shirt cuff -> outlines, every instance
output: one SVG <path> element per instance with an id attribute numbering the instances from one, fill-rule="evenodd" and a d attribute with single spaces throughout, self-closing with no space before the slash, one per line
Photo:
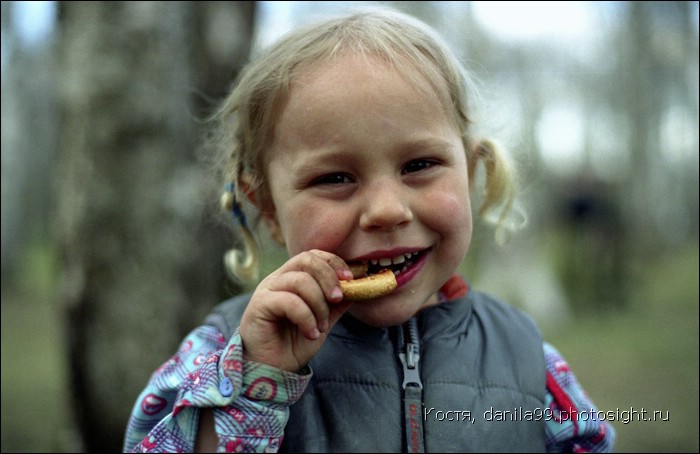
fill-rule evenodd
<path id="1" fill-rule="evenodd" d="M 284 406 L 290 406 L 300 398 L 307 386 L 312 376 L 310 368 L 306 367 L 296 373 L 285 371 L 269 365 L 242 359 L 242 343 L 240 335 L 237 330 L 230 340 L 225 350 L 219 365 L 219 393 L 230 402 L 243 395 L 248 401 Z"/>

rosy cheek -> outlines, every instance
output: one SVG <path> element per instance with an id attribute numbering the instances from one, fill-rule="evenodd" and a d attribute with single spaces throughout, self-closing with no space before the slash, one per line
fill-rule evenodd
<path id="1" fill-rule="evenodd" d="M 349 233 L 348 222 L 344 222 L 343 213 L 339 213 L 334 210 L 316 207 L 308 209 L 299 209 L 291 219 L 295 219 L 290 227 L 286 245 L 291 256 L 311 249 L 317 249 L 334 252 L 347 237 Z"/>
<path id="2" fill-rule="evenodd" d="M 470 203 L 467 195 L 459 194 L 455 192 L 445 192 L 439 195 L 434 194 L 426 200 L 430 211 L 426 213 L 424 222 L 430 230 L 438 234 L 441 239 L 441 245 L 437 251 L 441 269 L 452 274 L 464 259 L 469 249 L 472 235 L 472 223 Z"/>
<path id="3" fill-rule="evenodd" d="M 447 231 L 457 230 L 462 231 L 466 228 L 471 229 L 471 210 L 469 198 L 467 193 L 463 194 L 451 191 L 440 191 L 432 193 L 425 198 L 425 206 L 430 212 L 429 217 L 443 229 Z"/>

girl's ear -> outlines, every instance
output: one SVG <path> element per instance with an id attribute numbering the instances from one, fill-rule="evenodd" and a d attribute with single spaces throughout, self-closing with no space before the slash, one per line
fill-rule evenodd
<path id="1" fill-rule="evenodd" d="M 256 186 L 253 182 L 253 177 L 248 174 L 244 174 L 239 176 L 237 183 L 238 187 L 248 200 L 252 204 L 259 210 L 261 209 L 258 205 L 256 192 L 255 187 Z"/>
<path id="2" fill-rule="evenodd" d="M 239 186 L 245 195 L 249 202 L 255 206 L 259 212 L 261 217 L 269 231 L 273 240 L 284 246 L 285 242 L 277 216 L 276 208 L 269 196 L 264 193 L 264 189 L 254 189 L 251 175 L 244 175 L 240 177 Z"/>
<path id="3" fill-rule="evenodd" d="M 273 210 L 266 210 L 260 213 L 269 231 L 272 238 L 281 245 L 284 246 L 285 242 L 276 214 L 276 210 L 272 209 Z"/>

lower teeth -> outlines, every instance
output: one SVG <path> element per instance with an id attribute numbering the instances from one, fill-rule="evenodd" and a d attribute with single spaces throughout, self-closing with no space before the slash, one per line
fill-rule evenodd
<path id="1" fill-rule="evenodd" d="M 412 264 L 412 262 L 408 262 L 408 260 L 401 269 L 399 272 L 399 270 L 395 270 L 393 271 L 395 275 L 398 275 L 405 272 Z"/>
<path id="2" fill-rule="evenodd" d="M 397 268 L 392 268 L 392 265 L 383 267 L 374 265 L 370 266 L 370 268 L 367 274 L 376 274 L 386 269 L 390 269 L 396 275 L 406 272 L 414 263 L 412 260 L 407 260 L 402 264 L 402 268 L 398 269 L 398 264 L 393 266 Z"/>

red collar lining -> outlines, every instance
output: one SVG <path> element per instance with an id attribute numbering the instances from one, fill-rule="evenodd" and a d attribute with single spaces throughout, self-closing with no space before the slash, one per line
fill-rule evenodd
<path id="1" fill-rule="evenodd" d="M 453 274 L 443 285 L 440 289 L 441 296 L 448 301 L 456 299 L 466 295 L 469 291 L 469 287 L 465 280 L 458 274 Z"/>

